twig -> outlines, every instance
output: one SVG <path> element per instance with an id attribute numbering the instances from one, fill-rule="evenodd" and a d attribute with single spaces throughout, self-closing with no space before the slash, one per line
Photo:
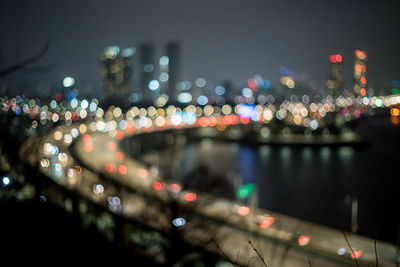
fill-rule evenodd
<path id="1" fill-rule="evenodd" d="M 350 254 L 354 256 L 353 258 L 355 262 L 356 266 L 360 267 L 359 266 L 359 264 L 356 257 L 355 256 L 354 250 L 353 249 L 350 244 L 348 240 L 347 235 L 343 230 L 341 230 L 346 242 L 348 245 L 352 253 Z"/>
<path id="2" fill-rule="evenodd" d="M 249 238 L 248 241 L 249 243 L 253 249 L 257 254 L 258 256 L 261 260 L 265 267 L 267 267 L 267 264 L 265 262 L 263 257 L 262 256 L 254 246 Z"/>
<path id="3" fill-rule="evenodd" d="M 217 243 L 215 240 L 214 243 L 219 251 L 220 251 L 224 258 L 229 261 L 232 262 L 232 260 L 226 255 L 222 249 Z"/>

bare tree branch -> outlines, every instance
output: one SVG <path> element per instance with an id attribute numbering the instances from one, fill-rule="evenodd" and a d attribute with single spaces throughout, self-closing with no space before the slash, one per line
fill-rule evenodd
<path id="1" fill-rule="evenodd" d="M 51 38 L 49 38 L 45 45 L 38 54 L 35 55 L 24 59 L 10 67 L 0 70 L 0 77 L 4 77 L 8 75 L 16 72 L 22 69 L 28 65 L 30 65 L 35 63 L 39 61 L 45 54 L 50 46 L 51 42 Z"/>

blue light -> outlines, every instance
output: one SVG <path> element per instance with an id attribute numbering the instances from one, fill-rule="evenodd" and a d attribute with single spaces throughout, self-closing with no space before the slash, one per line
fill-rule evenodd
<path id="1" fill-rule="evenodd" d="M 179 218 L 176 218 L 172 220 L 172 224 L 176 227 L 180 227 L 185 225 L 186 224 L 186 220 L 183 218 L 181 217 L 177 217 Z"/>
<path id="2" fill-rule="evenodd" d="M 269 80 L 263 80 L 262 87 L 264 89 L 270 89 L 271 88 L 271 84 Z"/>
<path id="3" fill-rule="evenodd" d="M 68 100 L 70 101 L 75 98 L 76 98 L 76 95 L 74 91 L 71 91 L 68 95 Z"/>
<path id="4" fill-rule="evenodd" d="M 250 118 L 252 117 L 255 110 L 255 105 L 243 104 L 245 105 L 240 105 L 239 110 L 239 115 L 242 117 L 246 118 Z"/>
<path id="5" fill-rule="evenodd" d="M 223 86 L 219 85 L 215 88 L 215 93 L 220 96 L 224 95 L 226 91 L 226 90 Z"/>
<path id="6" fill-rule="evenodd" d="M 201 105 L 206 105 L 208 102 L 208 98 L 204 95 L 200 95 L 197 99 L 198 104 Z"/>

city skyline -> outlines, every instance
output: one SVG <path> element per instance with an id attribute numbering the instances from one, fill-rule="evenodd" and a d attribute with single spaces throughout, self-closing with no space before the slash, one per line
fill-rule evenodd
<path id="1" fill-rule="evenodd" d="M 306 77 L 321 87 L 325 86 L 329 69 L 328 55 L 337 53 L 341 54 L 346 62 L 352 61 L 355 49 L 366 50 L 369 56 L 368 84 L 373 87 L 390 87 L 399 70 L 395 44 L 399 38 L 395 31 L 397 23 L 393 15 L 396 4 L 393 0 L 381 3 L 353 1 L 347 4 L 342 1 L 337 1 L 327 6 L 315 2 L 307 6 L 289 1 L 284 4 L 256 1 L 251 4 L 237 3 L 230 5 L 226 2 L 212 3 L 208 2 L 183 4 L 174 1 L 162 4 L 158 3 L 158 8 L 154 8 L 151 3 L 119 2 L 120 5 L 107 6 L 104 2 L 99 2 L 94 12 L 89 17 L 90 5 L 75 2 L 55 4 L 44 1 L 39 4 L 26 3 L 17 13 L 15 4 L 7 1 L 7 6 L 10 12 L 2 14 L 3 25 L 15 25 L 7 27 L 2 37 L 2 67 L 6 67 L 19 58 L 33 54 L 40 49 L 48 36 L 53 37 L 49 51 L 37 65 L 55 65 L 50 72 L 26 74 L 30 69 L 6 79 L 8 80 L 25 80 L 46 83 L 61 82 L 64 76 L 72 76 L 81 87 L 89 85 L 97 93 L 101 92 L 101 79 L 98 72 L 98 55 L 106 46 L 117 45 L 124 47 L 136 46 L 145 41 L 155 42 L 155 57 L 159 58 L 163 53 L 161 48 L 169 41 L 176 41 L 182 46 L 182 79 L 193 80 L 199 77 L 203 77 L 217 85 L 220 81 L 231 80 L 235 86 L 240 86 L 257 73 L 277 86 L 279 82 L 279 68 L 284 66 Z M 352 89 L 352 68 L 348 64 L 345 68 L 344 88 Z M 315 23 L 320 16 L 325 16 L 324 20 Z M 150 14 L 147 21 L 143 14 Z M 339 14 L 341 19 L 334 20 Z M 48 19 L 54 23 L 48 24 Z M 287 14 L 283 18 L 280 14 Z M 367 18 L 379 18 L 373 20 Z"/>

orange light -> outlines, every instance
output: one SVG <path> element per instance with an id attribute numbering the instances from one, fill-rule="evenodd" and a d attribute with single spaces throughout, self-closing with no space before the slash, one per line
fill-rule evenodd
<path id="1" fill-rule="evenodd" d="M 119 130 L 118 130 L 116 134 L 116 138 L 119 140 L 123 139 L 124 138 L 124 134 L 123 131 Z"/>
<path id="2" fill-rule="evenodd" d="M 182 187 L 178 184 L 169 184 L 168 189 L 170 191 L 174 193 L 176 193 L 180 192 L 181 188 Z"/>
<path id="3" fill-rule="evenodd" d="M 122 161 L 124 156 L 125 155 L 121 152 L 116 152 L 116 157 L 118 161 Z"/>
<path id="4" fill-rule="evenodd" d="M 84 150 L 87 152 L 92 152 L 93 151 L 93 147 L 92 144 L 84 144 Z"/>
<path id="5" fill-rule="evenodd" d="M 125 175 L 127 172 L 127 167 L 124 165 L 120 165 L 118 169 L 119 169 L 120 174 Z"/>
<path id="6" fill-rule="evenodd" d="M 269 228 L 275 221 L 275 218 L 273 217 L 268 217 L 264 218 L 259 224 L 259 227 L 265 229 Z"/>
<path id="7" fill-rule="evenodd" d="M 353 251 L 351 254 L 352 259 L 353 258 L 357 258 L 361 257 L 362 253 L 362 250 L 355 250 L 357 251 Z"/>
<path id="8" fill-rule="evenodd" d="M 391 108 L 390 112 L 392 116 L 396 117 L 400 116 L 400 109 L 398 108 Z"/>
<path id="9" fill-rule="evenodd" d="M 209 121 L 208 118 L 204 117 L 201 117 L 199 120 L 199 125 L 202 127 L 207 127 L 209 125 Z"/>
<path id="10" fill-rule="evenodd" d="M 195 201 L 197 199 L 197 195 L 194 193 L 185 193 L 184 198 L 186 201 L 191 202 Z"/>
<path id="11" fill-rule="evenodd" d="M 239 207 L 237 211 L 239 215 L 244 216 L 248 214 L 249 214 L 250 210 L 250 208 L 246 206 L 241 206 L 243 207 Z"/>
<path id="12" fill-rule="evenodd" d="M 304 246 L 308 244 L 310 240 L 311 239 L 309 235 L 303 235 L 299 236 L 298 240 L 298 244 L 301 246 Z"/>
<path id="13" fill-rule="evenodd" d="M 214 116 L 210 117 L 209 118 L 209 126 L 213 126 L 212 127 L 216 126 L 218 121 L 217 120 Z"/>
<path id="14" fill-rule="evenodd" d="M 113 152 L 117 149 L 117 145 L 115 143 L 111 142 L 109 142 L 107 146 L 109 151 Z"/>
<path id="15" fill-rule="evenodd" d="M 338 63 L 342 62 L 342 56 L 339 54 L 338 53 L 335 57 L 335 58 Z"/>
<path id="16" fill-rule="evenodd" d="M 139 169 L 138 172 L 138 176 L 141 178 L 147 178 L 149 174 L 147 170 L 145 169 Z"/>
<path id="17" fill-rule="evenodd" d="M 164 189 L 165 188 L 165 184 L 161 182 L 154 182 L 152 186 L 154 190 L 159 191 Z"/>
<path id="18" fill-rule="evenodd" d="M 362 96 L 365 96 L 366 94 L 367 93 L 365 88 L 361 88 L 360 93 Z"/>
<path id="19" fill-rule="evenodd" d="M 127 126 L 125 130 L 127 134 L 133 134 L 135 131 L 134 123 L 130 121 L 129 121 Z"/>

